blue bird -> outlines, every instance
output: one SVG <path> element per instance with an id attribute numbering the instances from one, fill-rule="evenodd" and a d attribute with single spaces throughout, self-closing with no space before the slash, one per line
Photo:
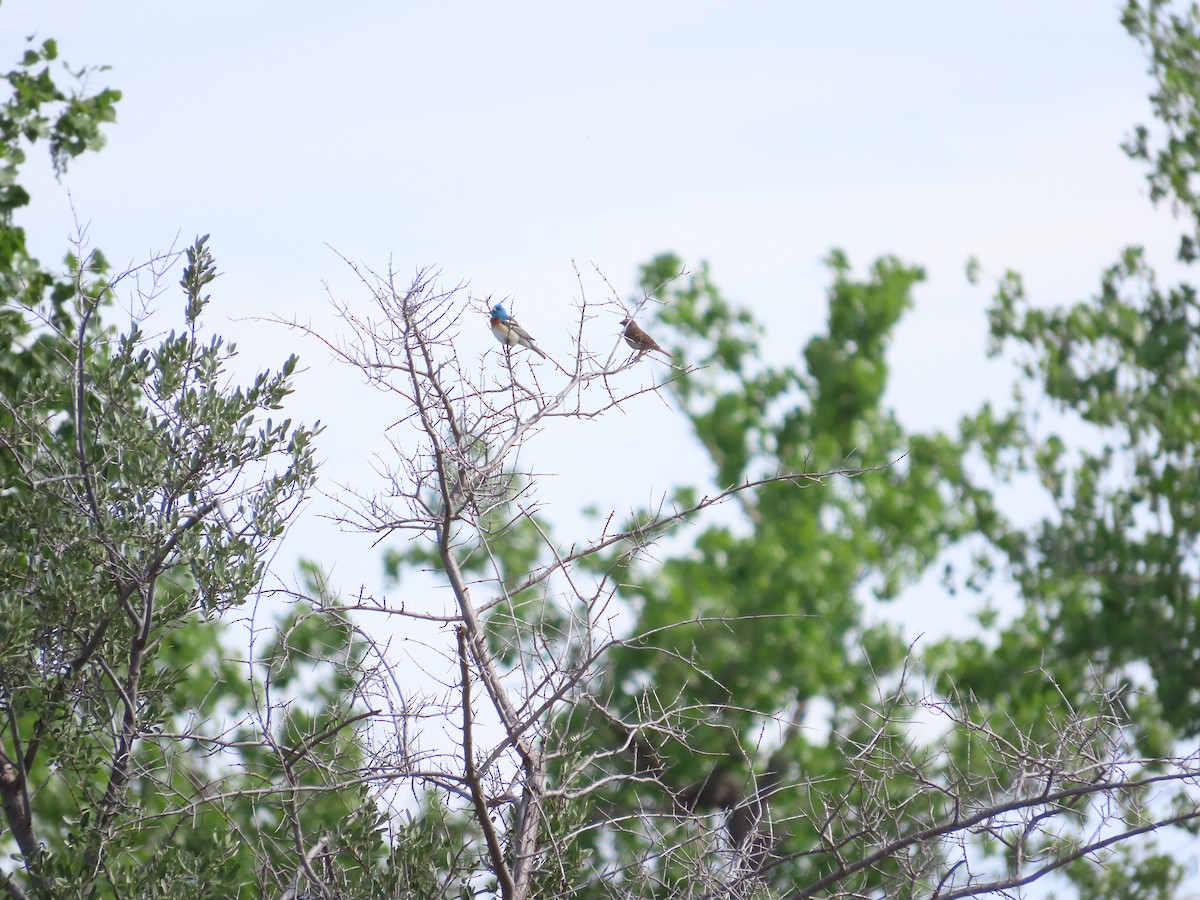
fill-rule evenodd
<path id="1" fill-rule="evenodd" d="M 538 347 L 529 333 L 518 324 L 514 318 L 509 315 L 502 303 L 496 303 L 491 310 L 490 327 L 497 340 L 503 345 L 510 347 L 519 345 L 530 349 L 544 358 L 548 358 L 547 354 Z"/>

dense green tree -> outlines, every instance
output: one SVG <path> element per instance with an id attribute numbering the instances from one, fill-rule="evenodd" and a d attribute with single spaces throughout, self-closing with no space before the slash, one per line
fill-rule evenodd
<path id="1" fill-rule="evenodd" d="M 269 418 L 289 393 L 294 357 L 243 389 L 226 384 L 234 346 L 203 333 L 202 316 L 217 269 L 204 239 L 188 249 L 182 277 L 183 329 L 152 342 L 135 326 L 122 335 L 103 324 L 104 308 L 126 280 L 110 276 L 102 255 L 78 245 L 58 275 L 30 256 L 17 214 L 31 199 L 19 180 L 28 149 L 45 140 L 60 176 L 75 157 L 102 144 L 101 126 L 112 121 L 119 92 L 70 93 L 55 80 L 56 44 L 49 39 L 29 49 L 6 79 L 12 93 L 0 108 L 0 631 L 0 796 L 3 844 L 21 865 L 3 877 L 10 897 L 259 896 L 296 882 L 306 850 L 324 841 L 321 858 L 347 854 L 369 878 L 374 860 L 387 856 L 371 791 L 351 776 L 362 764 L 355 670 L 366 648 L 310 573 L 323 613 L 302 606 L 285 616 L 274 636 L 261 636 L 252 662 L 243 662 L 221 617 L 261 591 L 267 553 L 314 477 L 312 430 Z M 174 260 L 168 257 L 147 267 L 158 279 Z"/>
<path id="2" fill-rule="evenodd" d="M 989 315 L 993 354 L 1015 362 L 1020 370 L 1011 408 L 1001 413 L 988 407 L 963 422 L 964 445 L 989 473 L 963 502 L 974 507 L 985 549 L 964 579 L 974 590 L 1016 591 L 1022 606 L 1013 621 L 993 626 L 977 640 L 941 643 L 928 657 L 943 689 L 967 692 L 996 720 L 1027 729 L 1048 728 L 1056 713 L 1102 682 L 1121 699 L 1123 720 L 1141 753 L 1153 758 L 1193 744 L 1200 731 L 1200 593 L 1196 560 L 1200 559 L 1200 467 L 1195 453 L 1200 432 L 1200 311 L 1193 283 L 1163 286 L 1140 247 L 1131 247 L 1103 274 L 1097 293 L 1087 300 L 1045 308 L 1032 305 L 1016 272 L 1001 278 Z M 1158 127 L 1139 127 L 1126 148 L 1132 158 L 1147 162 L 1151 200 L 1166 202 L 1187 223 L 1178 254 L 1183 263 L 1194 263 L 1200 203 L 1193 187 L 1200 159 L 1200 83 L 1197 79 L 1200 10 L 1152 0 L 1127 4 L 1123 23 L 1146 49 L 1157 88 L 1151 98 Z M 1070 874 L 1088 896 L 1168 896 L 1184 874 L 1184 862 L 1156 852 L 1124 853 L 1121 866 L 1128 878 L 1098 881 L 1094 869 L 1077 865 Z M 1020 526 L 992 500 L 996 485 L 1020 483 L 1025 507 Z M 1158 794 L 1158 809 L 1185 808 L 1190 796 Z M 1044 511 L 1034 524 L 1026 524 L 1030 508 Z"/>
<path id="3" fill-rule="evenodd" d="M 708 712 L 683 742 L 665 741 L 653 753 L 666 788 L 681 793 L 700 808 L 727 814 L 733 844 L 750 840 L 751 817 L 763 814 L 750 799 L 765 787 L 776 809 L 796 801 L 783 798 L 800 773 L 849 785 L 846 747 L 882 723 L 865 715 L 906 660 L 906 647 L 894 627 L 865 621 L 864 590 L 886 600 L 925 568 L 964 524 L 938 488 L 944 468 L 958 465 L 952 446 L 939 436 L 908 435 L 882 402 L 887 380 L 886 348 L 894 327 L 912 303 L 911 289 L 923 273 L 892 259 L 881 260 L 864 281 L 853 278 L 847 259 L 836 253 L 828 261 L 833 275 L 827 329 L 799 349 L 800 366 L 774 367 L 758 363 L 757 334 L 748 312 L 732 307 L 711 280 L 707 267 L 660 292 L 659 333 L 673 335 L 673 352 L 697 366 L 671 381 L 669 387 L 712 459 L 715 486 L 737 485 L 775 472 L 846 473 L 764 485 L 740 496 L 737 521 L 714 524 L 699 530 L 687 552 L 661 564 L 636 561 L 622 577 L 639 617 L 632 631 L 649 636 L 612 652 L 607 661 L 608 715 L 627 720 L 635 710 L 681 696 Z M 680 272 L 680 260 L 666 255 L 644 267 L 641 286 L 651 292 Z M 797 826 L 776 849 L 785 854 L 813 847 L 812 829 Z M 781 739 L 764 741 L 764 722 L 787 723 Z M 597 564 L 625 570 L 624 549 Z M 781 884 L 802 877 L 787 866 L 775 870 Z M 906 742 L 903 727 L 887 727 L 889 741 Z M 679 488 L 676 503 L 693 501 L 695 488 Z M 645 799 L 625 798 L 632 808 L 645 808 Z M 829 720 L 814 729 L 816 709 Z M 896 793 L 914 790 L 896 781 Z"/>
<path id="4" fill-rule="evenodd" d="M 294 359 L 245 390 L 225 387 L 225 367 L 232 348 L 200 336 L 200 319 L 216 269 L 202 240 L 190 249 L 183 279 L 186 329 L 150 345 L 136 328 L 124 335 L 87 327 L 97 300 L 81 290 L 66 308 L 77 329 L 73 336 L 43 325 L 32 330 L 51 364 L 27 370 L 4 399 L 0 438 L 7 474 L 0 502 L 3 651 L 2 791 L 7 825 L 27 868 L 29 889 L 42 896 L 93 895 L 125 891 L 153 874 L 148 816 L 172 839 L 188 845 L 188 807 L 207 767 L 195 754 L 206 728 L 230 712 L 225 703 L 249 708 L 248 673 L 223 660 L 217 631 L 202 620 L 244 603 L 261 585 L 265 554 L 312 479 L 311 431 L 259 418 L 258 412 L 280 407 Z M 302 742 L 285 728 L 286 744 Z M 213 671 L 224 688 L 212 692 Z M 212 666 L 206 679 L 198 665 Z"/>

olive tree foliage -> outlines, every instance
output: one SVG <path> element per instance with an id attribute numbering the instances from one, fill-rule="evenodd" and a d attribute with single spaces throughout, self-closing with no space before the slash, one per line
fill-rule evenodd
<path id="1" fill-rule="evenodd" d="M 313 480 L 312 431 L 266 417 L 287 395 L 294 359 L 245 388 L 229 388 L 226 368 L 233 348 L 202 336 L 199 323 L 216 269 L 203 238 L 188 250 L 181 284 L 185 298 L 184 329 L 150 341 L 135 324 L 125 335 L 90 326 L 102 296 L 119 289 L 121 279 L 90 282 L 83 254 L 73 303 L 65 304 L 74 332 L 62 334 L 38 306 L 27 311 L 38 322 L 28 333 L 46 355 L 47 365 L 26 371 L 0 401 L 0 433 L 5 485 L 0 500 L 0 569 L 3 573 L 0 751 L 0 794 L 7 831 L 19 852 L 24 874 L 7 882 L 15 896 L 102 896 L 131 889 L 157 874 L 146 853 L 157 843 L 183 837 L 205 766 L 182 751 L 204 746 L 204 728 L 227 711 L 211 708 L 229 692 L 205 696 L 201 673 L 188 670 L 211 654 L 218 672 L 233 682 L 249 678 L 207 641 L 199 620 L 223 615 L 255 594 L 264 577 L 265 555 Z"/>
<path id="2" fill-rule="evenodd" d="M 365 709 L 357 707 L 343 665 L 361 657 L 362 648 L 343 616 L 289 616 L 278 631 L 260 619 L 251 656 L 234 650 L 223 622 L 260 594 L 267 554 L 314 479 L 312 431 L 275 418 L 289 390 L 294 358 L 242 388 L 230 383 L 233 346 L 204 332 L 203 316 L 217 271 L 206 240 L 116 276 L 80 236 L 59 272 L 32 258 L 17 216 L 30 199 L 19 177 L 29 149 L 46 141 L 58 175 L 82 152 L 102 145 L 101 125 L 114 119 L 117 91 L 86 92 L 85 71 L 65 70 L 73 91 L 60 86 L 54 40 L 32 45 L 6 79 L 12 93 L 0 109 L 0 527 L 0 836 L 8 861 L 0 878 L 11 897 L 212 896 L 280 895 L 298 881 L 323 828 L 336 835 L 375 834 L 379 814 L 358 781 L 330 782 L 334 767 L 353 771 L 360 748 L 353 726 Z M 144 333 L 139 320 L 180 274 L 179 329 L 156 337 Z M 138 312 L 124 334 L 104 322 L 116 299 Z M 356 848 L 373 846 L 359 835 L 341 843 Z M 301 809 L 314 832 L 297 829 Z"/>

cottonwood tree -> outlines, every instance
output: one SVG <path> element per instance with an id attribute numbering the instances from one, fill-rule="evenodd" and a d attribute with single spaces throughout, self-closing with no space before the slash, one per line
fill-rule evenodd
<path id="1" fill-rule="evenodd" d="M 986 476 L 964 481 L 963 507 L 975 509 L 978 560 L 956 580 L 971 591 L 990 591 L 998 579 L 1007 579 L 1021 600 L 1020 614 L 1005 623 L 986 613 L 987 632 L 980 640 L 946 643 L 928 656 L 940 682 L 968 692 L 994 717 L 1027 731 L 1053 723 L 1046 710 L 1084 696 L 1098 677 L 1124 694 L 1123 722 L 1138 752 L 1149 758 L 1193 751 L 1200 728 L 1200 700 L 1196 692 L 1200 605 L 1196 565 L 1200 544 L 1197 438 L 1200 315 L 1191 278 L 1167 285 L 1150 264 L 1148 249 L 1128 247 L 1102 275 L 1093 297 L 1048 307 L 1030 301 L 1023 278 L 1011 271 L 999 278 L 989 317 L 993 354 L 1018 364 L 1013 403 L 1007 410 L 985 407 L 962 423 L 963 442 Z M 1200 218 L 1194 187 L 1197 167 L 1200 40 L 1195 27 L 1200 17 L 1196 4 L 1153 1 L 1126 3 L 1122 21 L 1146 52 L 1155 87 L 1151 100 L 1155 126 L 1138 128 L 1125 149 L 1146 167 L 1151 200 L 1170 206 L 1181 220 L 1180 261 L 1194 266 L 1196 224 Z M 1156 847 L 1144 841 L 1107 869 L 1077 864 L 1069 873 L 1085 896 L 1169 896 L 1188 870 L 1175 842 Z M 996 498 L 998 486 L 1014 483 L 1046 513 L 1018 525 Z M 1159 808 L 1185 808 L 1191 797 L 1164 794 Z"/>
<path id="2" fill-rule="evenodd" d="M 827 329 L 804 345 L 802 371 L 765 367 L 737 384 L 700 369 L 698 386 L 681 386 L 679 400 L 715 461 L 734 458 L 740 466 L 770 466 L 805 447 L 815 455 L 907 454 L 900 465 L 796 498 L 759 496 L 741 529 L 716 526 L 698 534 L 695 553 L 638 572 L 630 593 L 646 598 L 637 628 L 647 628 L 700 603 L 749 613 L 818 612 L 812 619 L 798 619 L 787 642 L 751 621 L 733 638 L 695 634 L 665 646 L 663 665 L 645 653 L 614 654 L 615 684 L 650 684 L 720 700 L 722 690 L 735 702 L 701 756 L 680 748 L 665 759 L 679 789 L 705 785 L 736 847 L 748 810 L 791 823 L 772 836 L 779 863 L 768 863 L 782 893 L 816 882 L 823 892 L 956 895 L 1002 890 L 1079 859 L 1080 851 L 1162 821 L 1194 818 L 1195 794 L 1171 792 L 1191 783 L 1195 760 L 1175 759 L 1173 746 L 1142 741 L 1135 725 L 1143 698 L 1100 659 L 1060 656 L 1061 631 L 997 649 L 991 681 L 1022 707 L 1022 715 L 979 694 L 966 666 L 987 641 L 947 641 L 915 660 L 889 628 L 864 621 L 863 592 L 885 602 L 952 544 L 978 538 L 1005 522 L 992 489 L 967 476 L 979 468 L 976 455 L 1003 446 L 976 442 L 978 419 L 969 418 L 964 436 L 906 433 L 883 404 L 888 338 L 921 274 L 890 259 L 879 262 L 865 280 L 852 279 L 844 257 L 834 254 Z M 1144 791 L 1117 792 L 1129 808 L 1098 799 L 1106 814 L 1042 810 L 1020 827 L 986 822 L 986 837 L 903 863 L 878 850 L 907 835 L 947 835 L 925 830 L 939 815 L 931 784 L 946 792 L 942 813 L 952 824 L 961 808 L 989 809 L 1040 770 L 1050 785 L 1084 775 L 1103 758 L 1156 795 L 1161 820 L 1146 812 Z M 748 314 L 731 306 L 703 272 L 668 296 L 660 317 L 704 358 L 738 371 L 752 364 L 754 331 Z M 905 814 L 866 816 L 873 804 L 844 801 L 854 815 L 833 814 L 835 787 L 887 797 L 895 811 L 921 811 L 915 822 Z M 743 750 L 766 712 L 797 726 L 767 753 Z M 674 662 L 691 647 L 703 648 L 707 679 L 688 681 L 686 668 Z M 825 817 L 846 823 L 845 839 L 866 841 L 850 853 L 822 830 Z M 790 772 L 824 785 L 797 795 L 785 779 Z M 916 708 L 941 724 L 931 732 L 904 720 Z M 679 262 L 662 258 L 645 271 L 647 285 Z M 998 871 L 970 857 L 973 849 L 1012 867 Z M 903 671 L 902 659 L 926 674 L 922 687 Z M 643 700 L 645 691 L 616 693 L 628 708 Z M 1099 871 L 1087 853 L 1071 875 Z M 906 695 L 879 689 L 895 682 L 910 685 Z M 822 708 L 825 720 L 805 718 L 805 706 Z M 1145 867 L 1165 876 L 1161 858 L 1150 858 Z M 840 885 L 836 874 L 856 867 L 856 877 Z M 858 746 L 871 748 L 868 778 Z M 845 864 L 871 857 L 878 869 Z M 927 601 L 931 609 L 949 599 L 939 592 Z M 1084 893 L 1100 896 L 1094 877 Z M 769 784 L 769 805 L 756 800 Z"/>

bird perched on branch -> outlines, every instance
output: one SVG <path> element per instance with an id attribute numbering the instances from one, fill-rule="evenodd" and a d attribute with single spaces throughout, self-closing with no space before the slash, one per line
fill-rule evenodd
<path id="1" fill-rule="evenodd" d="M 627 344 L 640 354 L 656 351 L 664 355 L 674 365 L 674 357 L 665 350 L 632 319 L 627 317 L 621 320 L 620 324 L 624 326 L 623 335 Z"/>
<path id="2" fill-rule="evenodd" d="M 522 346 L 532 350 L 543 358 L 548 358 L 547 354 L 538 347 L 529 333 L 519 325 L 513 317 L 509 315 L 502 303 L 497 303 L 491 308 L 490 327 L 492 332 L 498 341 L 507 347 Z"/>

